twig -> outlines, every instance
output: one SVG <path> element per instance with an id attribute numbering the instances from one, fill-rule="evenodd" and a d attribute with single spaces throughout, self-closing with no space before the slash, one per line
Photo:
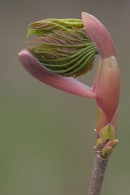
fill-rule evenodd
<path id="1" fill-rule="evenodd" d="M 88 195 L 100 195 L 102 185 L 105 173 L 105 171 L 107 166 L 108 160 L 109 162 L 109 157 L 106 159 L 101 157 L 99 152 L 95 152 L 94 165 L 92 173 L 91 180 L 89 188 Z"/>

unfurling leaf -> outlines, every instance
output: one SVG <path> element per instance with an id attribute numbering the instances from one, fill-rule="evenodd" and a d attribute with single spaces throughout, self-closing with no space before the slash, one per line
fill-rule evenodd
<path id="1" fill-rule="evenodd" d="M 32 34 L 39 36 L 41 36 L 45 34 L 50 33 L 56 30 L 70 31 L 73 28 L 83 28 L 84 25 L 83 24 L 82 20 L 78 19 L 61 19 L 49 18 L 51 19 L 46 19 L 36 22 L 30 24 L 27 29 L 27 37 Z"/>
<path id="2" fill-rule="evenodd" d="M 31 35 L 29 34 L 34 34 L 40 36 L 35 39 L 35 40 L 30 42 L 35 42 L 38 44 L 37 45 L 27 48 L 30 53 L 44 66 L 52 72 L 63 76 L 72 76 L 76 77 L 81 75 L 84 74 L 92 69 L 95 55 L 98 53 L 96 48 L 95 47 L 95 46 L 91 40 L 88 36 L 83 28 L 83 24 L 82 20 L 72 19 L 64 19 L 60 20 L 56 19 L 46 19 L 48 20 L 44 20 L 30 24 L 27 30 L 27 36 Z"/>

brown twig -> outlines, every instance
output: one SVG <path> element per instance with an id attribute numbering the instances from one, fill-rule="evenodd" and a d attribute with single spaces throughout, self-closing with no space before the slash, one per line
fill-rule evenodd
<path id="1" fill-rule="evenodd" d="M 108 160 L 109 162 L 109 157 L 106 159 L 101 157 L 99 152 L 95 152 L 94 165 L 92 173 L 91 180 L 89 188 L 88 195 L 100 195 L 102 185 L 105 173 L 105 171 L 107 166 Z"/>

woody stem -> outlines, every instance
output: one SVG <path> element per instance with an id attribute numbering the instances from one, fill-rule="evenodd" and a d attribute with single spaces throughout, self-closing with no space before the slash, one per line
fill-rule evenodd
<path id="1" fill-rule="evenodd" d="M 102 185 L 105 173 L 105 171 L 107 166 L 108 160 L 109 162 L 109 157 L 106 159 L 102 158 L 98 152 L 95 152 L 94 164 L 92 174 L 89 188 L 88 195 L 100 195 Z"/>

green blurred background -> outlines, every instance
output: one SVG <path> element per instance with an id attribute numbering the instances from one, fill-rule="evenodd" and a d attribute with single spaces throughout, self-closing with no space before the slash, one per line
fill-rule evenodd
<path id="1" fill-rule="evenodd" d="M 0 59 L 1 59 L 0 66 L 0 195 L 86 195 L 87 193 L 93 165 L 94 152 L 93 149 L 95 136 L 93 130 L 95 126 L 96 116 L 95 104 L 94 100 L 78 97 L 52 88 L 41 83 L 32 77 L 24 70 L 19 61 L 17 55 L 22 49 L 26 47 L 25 43 L 26 37 L 26 27 L 32 22 L 47 18 L 81 18 L 81 11 L 90 13 L 99 19 L 106 27 L 110 33 L 116 46 L 117 56 L 121 74 L 121 96 L 118 138 L 120 142 L 114 153 L 111 157 L 107 170 L 102 191 L 102 195 L 130 195 L 130 172 L 129 168 L 130 164 L 130 132 L 129 128 L 130 124 L 130 91 L 129 87 L 130 79 L 130 68 L 129 64 L 130 58 L 130 1 L 85 0 L 24 0 L 20 1 L 12 0 L 1 0 L 0 3 Z M 94 74 L 96 69 L 96 65 L 94 70 L 80 79 L 84 83 L 92 85 Z"/>

